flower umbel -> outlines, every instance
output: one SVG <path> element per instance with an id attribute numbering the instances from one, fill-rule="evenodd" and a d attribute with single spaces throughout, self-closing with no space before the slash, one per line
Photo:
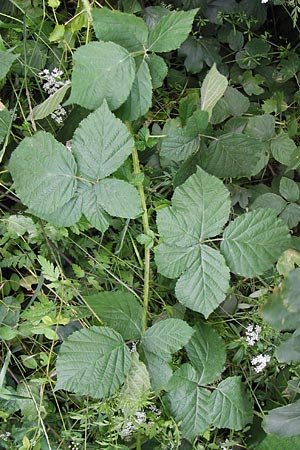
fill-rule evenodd
<path id="1" fill-rule="evenodd" d="M 255 326 L 251 324 L 247 326 L 246 331 L 246 341 L 249 346 L 253 346 L 259 339 L 259 335 L 261 331 L 261 327 L 258 325 Z"/>
<path id="2" fill-rule="evenodd" d="M 259 373 L 263 371 L 267 364 L 271 359 L 272 358 L 268 355 L 259 354 L 256 358 L 255 356 L 251 361 L 252 366 L 254 366 L 254 369 L 256 373 Z"/>

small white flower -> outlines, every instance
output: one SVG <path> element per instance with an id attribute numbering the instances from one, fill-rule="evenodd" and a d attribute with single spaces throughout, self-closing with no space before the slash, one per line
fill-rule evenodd
<path id="1" fill-rule="evenodd" d="M 63 71 L 58 69 L 59 68 L 54 68 L 50 73 L 49 69 L 45 69 L 37 74 L 42 78 L 43 82 L 44 82 L 42 86 L 45 92 L 50 95 L 54 93 L 61 87 L 65 85 L 70 83 L 69 79 L 65 81 L 61 80 L 62 74 L 63 76 Z"/>
<path id="2" fill-rule="evenodd" d="M 130 438 L 131 434 L 137 429 L 135 425 L 134 426 L 132 422 L 128 422 L 125 426 L 121 431 L 120 433 L 122 437 L 126 439 Z"/>
<path id="3" fill-rule="evenodd" d="M 269 361 L 270 363 L 271 357 L 268 355 L 259 354 L 256 358 L 255 356 L 251 361 L 251 365 L 254 366 L 255 366 L 254 369 L 256 373 L 260 373 L 266 366 Z"/>
<path id="4" fill-rule="evenodd" d="M 246 341 L 249 346 L 253 346 L 255 343 L 259 341 L 259 335 L 261 331 L 261 327 L 258 325 L 255 326 L 251 324 L 247 326 L 246 331 Z"/>
<path id="5" fill-rule="evenodd" d="M 130 349 L 130 353 L 132 353 L 136 352 L 137 348 L 137 343 L 138 342 L 134 341 L 132 343 L 131 341 Z"/>
<path id="6" fill-rule="evenodd" d="M 67 150 L 71 151 L 72 149 L 72 143 L 73 145 L 72 140 L 68 140 L 68 142 L 67 140 L 65 145 L 67 149 Z"/>
<path id="7" fill-rule="evenodd" d="M 51 113 L 51 118 L 55 120 L 57 122 L 55 123 L 61 124 L 63 121 L 63 119 L 66 115 L 67 114 L 65 109 L 60 105 L 59 106 L 55 111 Z"/>
<path id="8" fill-rule="evenodd" d="M 261 0 L 261 2 L 262 4 L 267 3 L 268 3 L 268 0 Z"/>
<path id="9" fill-rule="evenodd" d="M 138 424 L 140 424 L 146 421 L 146 415 L 144 411 L 137 411 L 135 414 L 136 417 L 135 420 Z"/>

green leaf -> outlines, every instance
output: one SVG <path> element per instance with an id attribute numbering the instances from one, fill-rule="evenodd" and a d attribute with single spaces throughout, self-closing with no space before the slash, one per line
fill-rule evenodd
<path id="1" fill-rule="evenodd" d="M 224 231 L 223 240 L 221 244 L 221 250 L 231 271 L 242 276 L 251 277 L 259 275 L 271 267 L 273 263 L 277 260 L 284 250 L 290 247 L 290 236 L 287 228 L 280 219 L 278 219 L 274 210 L 270 209 L 258 209 L 251 212 L 247 213 L 240 216 L 230 223 Z"/>
<path id="2" fill-rule="evenodd" d="M 268 433 L 286 437 L 299 435 L 300 413 L 300 400 L 296 400 L 298 401 L 283 407 L 276 408 L 268 412 L 264 419 L 263 424 L 264 430 Z"/>
<path id="3" fill-rule="evenodd" d="M 217 69 L 215 63 L 211 68 L 204 79 L 201 89 L 201 109 L 207 111 L 210 118 L 213 108 L 221 98 L 224 94 L 226 90 L 228 85 L 228 81 L 225 76 L 222 75 Z"/>
<path id="4" fill-rule="evenodd" d="M 134 141 L 126 126 L 110 111 L 105 100 L 103 104 L 86 118 L 81 121 L 79 126 L 74 133 L 72 150 L 77 162 L 79 171 L 81 176 L 93 181 L 98 181 L 108 176 L 117 170 L 131 153 L 134 146 Z"/>
<path id="5" fill-rule="evenodd" d="M 194 327 L 195 332 L 188 343 L 185 347 L 189 360 L 200 375 L 198 383 L 204 385 L 213 382 L 222 372 L 225 364 L 226 356 L 225 345 L 223 341 L 216 331 L 208 324 L 201 322 Z"/>
<path id="6" fill-rule="evenodd" d="M 124 340 L 135 340 L 140 338 L 142 334 L 143 324 L 143 310 L 136 298 L 131 293 L 119 291 L 105 292 L 106 291 L 91 295 L 84 296 L 85 301 L 94 314 L 100 318 L 104 323 L 106 325 L 120 333 Z"/>
<path id="7" fill-rule="evenodd" d="M 55 265 L 47 260 L 47 259 L 40 255 L 39 257 L 38 255 L 38 260 L 41 265 L 41 268 L 45 279 L 51 281 L 57 281 L 60 277 L 60 270 L 56 267 L 53 266 Z"/>
<path id="8" fill-rule="evenodd" d="M 132 352 L 131 357 L 132 363 L 126 379 L 124 384 L 118 396 L 118 405 L 122 410 L 125 416 L 132 415 L 137 411 L 141 409 L 144 405 L 145 400 L 149 395 L 151 387 L 149 374 L 145 365 L 142 361 L 139 360 L 139 354 L 136 352 Z"/>
<path id="9" fill-rule="evenodd" d="M 168 71 L 168 67 L 163 58 L 155 54 L 149 54 L 146 60 L 147 63 L 149 68 L 152 82 L 152 86 L 154 90 L 162 86 L 164 80 L 167 75 Z"/>
<path id="10" fill-rule="evenodd" d="M 299 205 L 295 203 L 291 203 L 286 206 L 286 207 L 281 213 L 279 217 L 285 222 L 289 229 L 296 227 L 300 221 L 300 207 Z"/>
<path id="11" fill-rule="evenodd" d="M 162 355 L 174 353 L 187 344 L 194 332 L 192 328 L 187 323 L 180 319 L 169 318 L 155 323 L 154 325 L 147 329 L 142 339 L 143 350 L 155 353 L 158 355 Z"/>
<path id="12" fill-rule="evenodd" d="M 188 36 L 191 30 L 194 18 L 198 10 L 199 9 L 194 9 L 187 11 L 173 11 L 160 19 L 159 21 L 149 33 L 148 42 L 147 46 L 149 51 L 154 52 L 168 52 L 177 49 Z"/>
<path id="13" fill-rule="evenodd" d="M 53 94 L 49 96 L 46 100 L 39 105 L 35 106 L 32 111 L 32 118 L 35 120 L 40 120 L 46 117 L 56 110 L 64 99 L 66 93 L 70 87 L 72 85 L 68 84 L 65 84 L 60 88 Z"/>
<path id="14" fill-rule="evenodd" d="M 275 435 L 267 435 L 264 440 L 260 443 L 258 445 L 255 450 L 282 450 L 286 449 L 287 450 L 300 448 L 300 436 L 290 437 L 289 438 L 279 437 Z"/>
<path id="15" fill-rule="evenodd" d="M 214 426 L 221 428 L 229 428 L 235 430 L 240 430 L 244 428 L 246 424 L 252 423 L 252 408 L 248 399 L 248 395 L 244 393 L 244 388 L 239 377 L 233 376 L 235 377 L 228 377 L 219 384 L 212 393 L 210 398 L 209 407 L 211 414 L 211 420 Z"/>
<path id="16" fill-rule="evenodd" d="M 0 100 L 0 144 L 2 143 L 9 131 L 12 118 L 8 110 L 2 102 Z M 0 160 L 1 162 L 1 157 Z"/>
<path id="17" fill-rule="evenodd" d="M 208 118 L 209 120 L 208 112 L 206 111 L 196 110 L 192 115 L 192 116 L 187 119 L 185 128 L 184 129 L 184 134 L 188 136 L 195 137 L 196 137 L 205 131 L 208 125 Z"/>
<path id="18" fill-rule="evenodd" d="M 105 232 L 110 224 L 110 217 L 103 208 L 101 203 L 101 199 L 99 198 L 99 194 L 98 190 L 95 185 L 87 185 L 81 189 L 80 194 L 82 201 L 82 212 L 89 221 L 91 225 L 103 233 Z"/>
<path id="19" fill-rule="evenodd" d="M 160 244 L 155 253 L 155 261 L 158 268 L 159 272 L 166 277 L 171 278 L 175 278 L 179 276 L 183 273 L 185 269 L 191 266 L 194 261 L 198 261 L 199 255 L 199 250 L 197 246 L 183 247 L 175 246 L 162 243 L 164 244 Z"/>
<path id="20" fill-rule="evenodd" d="M 74 196 L 77 184 L 76 176 L 76 164 L 72 154 L 60 143 L 56 141 L 50 133 L 39 131 L 34 136 L 25 138 L 18 146 L 12 155 L 9 163 L 8 168 L 12 175 L 16 191 L 23 203 L 34 210 L 38 215 L 48 214 L 62 207 Z"/>
<path id="21" fill-rule="evenodd" d="M 251 206 L 252 210 L 260 208 L 271 208 L 275 210 L 277 214 L 279 214 L 283 211 L 287 204 L 285 200 L 283 198 L 276 194 L 272 193 L 264 193 L 266 194 L 259 195 L 254 201 Z"/>
<path id="22" fill-rule="evenodd" d="M 10 68 L 12 64 L 17 58 L 19 55 L 14 54 L 7 51 L 0 50 L 0 58 L 1 62 L 0 69 L 0 81 L 5 78 L 10 69 Z"/>
<path id="23" fill-rule="evenodd" d="M 185 130 L 181 126 L 180 119 L 172 119 L 166 121 L 163 130 L 163 135 L 167 135 L 161 139 L 160 155 L 160 159 L 162 167 L 178 166 L 178 162 L 179 163 L 185 160 L 194 153 L 198 150 L 200 142 L 200 138 L 193 136 L 189 136 L 185 134 Z"/>
<path id="24" fill-rule="evenodd" d="M 107 213 L 113 216 L 127 218 L 134 218 L 142 212 L 139 195 L 137 189 L 130 184 L 122 180 L 111 178 L 107 178 L 94 185 L 94 191 L 97 198 L 97 201 Z"/>
<path id="25" fill-rule="evenodd" d="M 143 61 L 140 66 L 138 70 L 130 92 L 129 96 L 123 105 L 119 108 L 117 113 L 121 119 L 131 121 L 135 120 L 146 114 L 150 108 L 152 103 L 152 84 L 150 72 L 149 68 L 146 62 L 147 61 Z"/>
<path id="26" fill-rule="evenodd" d="M 296 268 L 287 274 L 286 278 L 284 280 L 283 284 L 284 300 L 284 304 L 287 309 L 291 312 L 297 314 L 300 312 L 300 268 Z"/>
<path id="27" fill-rule="evenodd" d="M 295 330 L 300 324 L 300 319 L 299 314 L 289 311 L 285 304 L 286 288 L 282 283 L 280 286 L 275 288 L 273 293 L 269 297 L 266 303 L 262 307 L 260 312 L 263 318 L 266 322 L 270 323 L 272 327 L 283 331 L 288 330 Z"/>
<path id="28" fill-rule="evenodd" d="M 219 42 L 217 39 L 210 37 L 205 37 L 201 36 L 201 38 L 197 39 L 193 36 L 189 36 L 187 40 L 183 43 L 178 52 L 180 56 L 184 56 L 185 58 L 184 64 L 188 72 L 193 73 L 199 73 L 203 69 L 204 63 L 210 67 L 215 63 L 221 63 L 221 58 L 219 54 L 220 46 Z"/>
<path id="29" fill-rule="evenodd" d="M 211 142 L 207 149 L 203 154 L 203 168 L 212 174 L 218 177 L 238 177 L 255 175 L 256 173 L 255 169 L 264 152 L 263 146 L 260 141 L 254 138 L 243 135 L 239 133 L 230 133 L 221 135 L 218 139 Z"/>
<path id="30" fill-rule="evenodd" d="M 111 42 L 92 42 L 77 49 L 74 55 L 74 68 L 72 76 L 72 89 L 68 104 L 75 103 L 88 109 L 97 109 L 102 103 L 105 98 L 110 109 L 113 110 L 121 106 L 125 101 L 129 95 L 135 76 L 135 64 L 134 60 L 127 50 L 120 46 Z"/>
<path id="31" fill-rule="evenodd" d="M 287 166 L 291 166 L 294 161 L 294 159 L 297 148 L 293 140 L 289 138 L 288 133 L 282 133 L 275 137 L 271 141 L 271 150 L 274 158 L 279 162 Z"/>
<path id="32" fill-rule="evenodd" d="M 277 360 L 281 363 L 299 363 L 300 361 L 300 339 L 299 330 L 296 331 L 296 332 L 279 345 L 279 346 L 276 351 L 276 356 Z"/>
<path id="33" fill-rule="evenodd" d="M 158 393 L 162 390 L 166 389 L 167 384 L 173 373 L 170 364 L 172 359 L 171 354 L 164 354 L 162 357 L 161 354 L 156 354 L 155 351 L 150 351 L 144 352 L 142 347 L 139 351 L 141 352 L 141 356 L 145 362 L 150 376 L 152 392 Z"/>
<path id="34" fill-rule="evenodd" d="M 97 39 L 104 41 L 111 41 L 125 48 L 130 52 L 135 52 L 140 50 L 144 50 L 148 35 L 148 29 L 144 21 L 140 18 L 136 17 L 132 14 L 128 14 L 115 10 L 111 10 L 105 7 L 98 9 L 92 8 L 93 25 Z"/>
<path id="35" fill-rule="evenodd" d="M 187 269 L 180 277 L 176 285 L 175 292 L 176 296 L 181 303 L 193 310 L 202 313 L 207 318 L 225 299 L 226 293 L 229 287 L 230 274 L 223 257 L 219 251 L 205 245 L 201 245 L 199 251 L 199 256 Z"/>
<path id="36" fill-rule="evenodd" d="M 192 92 L 190 93 L 185 97 L 179 101 L 179 109 L 178 107 L 179 112 L 180 120 L 183 127 L 185 126 L 187 121 L 193 114 L 197 109 L 199 101 L 199 95 L 197 91 L 196 92 Z"/>
<path id="37" fill-rule="evenodd" d="M 73 225 L 79 221 L 81 217 L 82 213 L 82 204 L 83 198 L 75 194 L 70 200 L 61 207 L 57 209 L 51 213 L 43 212 L 42 214 L 38 212 L 31 208 L 27 211 L 30 213 L 40 217 L 56 227 L 68 227 Z"/>
<path id="38" fill-rule="evenodd" d="M 261 139 L 263 141 L 269 141 L 273 136 L 275 132 L 275 122 L 274 117 L 268 114 L 263 115 L 250 117 L 248 119 L 248 123 L 245 130 L 245 134 L 257 138 Z"/>
<path id="39" fill-rule="evenodd" d="M 286 200 L 290 202 L 294 202 L 298 201 L 299 197 L 299 188 L 296 182 L 291 179 L 286 177 L 282 177 L 280 181 L 279 189 L 280 193 Z"/>
<path id="40" fill-rule="evenodd" d="M 245 96 L 236 89 L 231 87 L 232 86 L 228 86 L 224 94 L 224 99 L 226 103 L 231 114 L 231 115 L 235 116 L 239 116 L 243 114 L 248 111 L 250 104 L 249 98 Z"/>
<path id="41" fill-rule="evenodd" d="M 171 411 L 174 416 L 176 421 L 180 422 L 180 427 L 183 437 L 191 441 L 193 441 L 195 437 L 204 432 L 211 425 L 211 413 L 209 404 L 211 395 L 209 390 L 199 386 L 199 377 L 193 367 L 188 364 L 184 364 L 176 371 L 170 380 L 167 387 L 167 400 Z"/>
<path id="42" fill-rule="evenodd" d="M 95 398 L 103 398 L 111 396 L 124 382 L 131 365 L 130 353 L 120 334 L 109 328 L 105 327 L 92 327 L 89 329 L 83 329 L 74 333 L 65 340 L 61 345 L 56 365 L 57 373 L 57 382 L 55 390 L 62 389 L 83 395 L 89 395 Z"/>

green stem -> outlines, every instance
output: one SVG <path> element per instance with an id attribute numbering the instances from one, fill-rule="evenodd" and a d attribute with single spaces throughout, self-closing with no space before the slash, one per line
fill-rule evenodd
<path id="1" fill-rule="evenodd" d="M 143 322 L 144 332 L 147 328 L 147 322 L 149 299 L 150 270 L 150 249 L 145 244 L 144 251 L 144 278 L 143 301 Z M 142 221 L 143 223 L 143 231 L 146 235 L 150 232 L 148 214 L 145 195 L 143 184 L 138 184 L 138 190 L 140 198 L 143 211 Z M 133 168 L 133 173 L 136 175 L 141 173 L 138 154 L 136 147 L 135 146 L 132 152 Z M 130 122 L 125 122 L 132 135 L 133 131 Z"/>
<path id="2" fill-rule="evenodd" d="M 136 444 L 136 450 L 140 450 L 142 449 L 141 444 L 141 436 L 140 432 L 137 433 Z"/>

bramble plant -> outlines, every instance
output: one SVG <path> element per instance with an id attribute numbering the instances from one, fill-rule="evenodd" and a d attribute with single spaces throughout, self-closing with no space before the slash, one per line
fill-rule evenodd
<path id="1" fill-rule="evenodd" d="M 3 363 L 0 373 L 0 433 L 4 449 L 34 450 L 73 449 L 255 449 L 296 448 L 299 443 L 299 328 L 300 244 L 297 232 L 300 219 L 300 151 L 298 140 L 300 57 L 287 38 L 259 32 L 267 20 L 268 10 L 283 12 L 295 27 L 296 2 L 227 1 L 218 2 L 182 0 L 170 5 L 125 0 L 104 5 L 83 0 L 70 7 L 58 0 L 6 2 L 0 15 L 6 27 L 0 42 L 2 101 L 0 105 L 0 137 L 4 167 L 0 183 L 5 189 L 1 227 L 3 299 L 0 308 L 0 333 Z M 16 44 L 21 35 L 24 46 Z"/>

